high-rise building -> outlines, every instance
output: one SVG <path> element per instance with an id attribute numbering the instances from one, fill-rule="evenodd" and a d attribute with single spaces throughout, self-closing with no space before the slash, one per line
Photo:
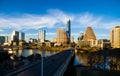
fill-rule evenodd
<path id="1" fill-rule="evenodd" d="M 84 36 L 84 33 L 80 32 L 78 39 L 78 40 L 82 40 Z"/>
<path id="2" fill-rule="evenodd" d="M 45 30 L 39 30 L 38 34 L 38 38 L 39 42 L 45 42 L 46 32 Z"/>
<path id="3" fill-rule="evenodd" d="M 70 43 L 71 33 L 71 24 L 69 19 L 67 22 L 67 27 L 66 31 L 68 36 L 68 43 Z"/>
<path id="4" fill-rule="evenodd" d="M 33 38 L 29 38 L 29 43 L 35 44 L 39 41 L 38 40 Z"/>
<path id="5" fill-rule="evenodd" d="M 13 31 L 12 35 L 11 36 L 11 41 L 16 42 L 20 41 L 19 40 L 19 32 L 17 31 Z"/>
<path id="6" fill-rule="evenodd" d="M 74 43 L 74 36 L 72 36 L 71 39 L 71 43 Z"/>
<path id="7" fill-rule="evenodd" d="M 110 37 L 111 46 L 114 48 L 120 48 L 120 26 L 117 26 L 111 30 Z"/>
<path id="8" fill-rule="evenodd" d="M 24 42 L 25 38 L 25 33 L 21 32 L 20 31 L 19 36 L 20 40 L 23 40 Z"/>
<path id="9" fill-rule="evenodd" d="M 96 40 L 96 37 L 91 27 L 87 27 L 86 33 L 85 34 L 83 38 L 84 41 L 95 40 Z"/>
<path id="10" fill-rule="evenodd" d="M 64 29 L 62 28 L 58 28 L 57 31 L 57 43 L 67 43 L 68 41 L 68 36 Z"/>
<path id="11" fill-rule="evenodd" d="M 5 36 L 5 43 L 8 43 L 8 36 Z"/>
<path id="12" fill-rule="evenodd" d="M 7 36 L 0 36 L 0 44 L 3 44 L 8 41 L 5 41 L 8 39 L 5 39 L 9 37 Z"/>

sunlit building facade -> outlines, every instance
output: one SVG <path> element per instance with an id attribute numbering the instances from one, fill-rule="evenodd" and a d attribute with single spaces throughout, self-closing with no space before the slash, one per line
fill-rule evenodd
<path id="1" fill-rule="evenodd" d="M 39 42 L 45 42 L 46 32 L 45 30 L 39 30 L 38 34 L 38 38 Z"/>
<path id="2" fill-rule="evenodd" d="M 111 30 L 110 37 L 111 46 L 114 48 L 120 48 L 120 26 L 117 26 Z"/>
<path id="3" fill-rule="evenodd" d="M 95 40 L 96 40 L 96 37 L 93 31 L 92 27 L 87 27 L 86 32 L 83 38 L 84 41 Z"/>
<path id="4" fill-rule="evenodd" d="M 19 32 L 17 31 L 13 31 L 12 35 L 11 36 L 11 41 L 16 42 L 20 41 L 19 40 Z"/>
<path id="5" fill-rule="evenodd" d="M 55 42 L 60 43 L 67 43 L 68 42 L 68 38 L 67 34 L 63 28 L 58 28 L 57 31 L 57 41 Z"/>
<path id="6" fill-rule="evenodd" d="M 84 34 L 85 33 L 80 32 L 78 39 L 79 40 L 83 40 Z"/>
<path id="7" fill-rule="evenodd" d="M 21 32 L 19 33 L 20 39 L 21 40 L 25 40 L 25 33 Z"/>

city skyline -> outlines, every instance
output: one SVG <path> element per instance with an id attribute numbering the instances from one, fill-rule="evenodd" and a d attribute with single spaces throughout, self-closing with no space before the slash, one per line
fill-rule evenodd
<path id="1" fill-rule="evenodd" d="M 93 28 L 95 34 L 97 39 L 110 39 L 110 30 L 114 27 L 120 25 L 120 10 L 118 10 L 120 6 L 120 4 L 119 6 L 120 1 L 116 0 L 110 0 L 112 1 L 106 0 L 97 0 L 99 1 L 92 0 L 91 2 L 87 0 L 79 0 L 69 1 L 67 0 L 63 2 L 64 1 L 58 0 L 54 0 L 49 2 L 49 0 L 43 0 L 45 1 L 39 0 L 35 0 L 37 1 L 32 0 L 28 1 L 30 0 L 23 1 L 25 0 L 13 0 L 11 1 L 7 0 L 4 0 L 0 1 L 0 35 L 8 35 L 10 38 L 10 34 L 11 36 L 13 30 L 21 31 L 25 33 L 26 34 L 26 38 L 27 40 L 30 38 L 36 38 L 37 40 L 38 34 L 38 30 L 41 29 L 45 29 L 46 31 L 46 39 L 48 40 L 52 40 L 56 35 L 57 28 L 61 27 L 66 28 L 67 21 L 70 19 L 71 21 L 71 36 L 74 36 L 76 41 L 79 34 L 82 31 L 84 34 L 86 29 L 89 26 Z"/>

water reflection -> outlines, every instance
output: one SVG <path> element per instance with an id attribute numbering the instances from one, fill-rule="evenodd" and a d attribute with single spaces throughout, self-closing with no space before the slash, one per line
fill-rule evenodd
<path id="1" fill-rule="evenodd" d="M 80 65 L 78 64 L 85 66 L 89 66 L 88 61 L 88 53 L 83 53 L 77 52 L 76 55 L 75 60 L 75 64 L 73 65 Z"/>
<path id="2" fill-rule="evenodd" d="M 77 52 L 76 54 L 75 61 L 75 65 L 78 65 L 89 66 L 93 67 L 97 69 L 114 70 L 112 71 L 120 71 L 120 58 L 116 56 L 107 56 L 94 53 L 83 53 Z"/>
<path id="3" fill-rule="evenodd" d="M 35 49 L 23 49 L 25 50 L 21 49 L 13 49 L 7 52 L 10 54 L 15 55 L 18 57 L 23 56 L 23 57 L 27 57 L 31 55 L 35 55 L 34 56 L 37 54 L 41 55 L 42 54 L 41 50 Z M 44 54 L 46 54 L 44 56 L 46 57 L 57 53 L 58 52 L 47 51 L 46 50 Z"/>

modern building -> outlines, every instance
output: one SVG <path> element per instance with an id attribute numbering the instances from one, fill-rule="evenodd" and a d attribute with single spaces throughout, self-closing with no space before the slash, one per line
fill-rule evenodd
<path id="1" fill-rule="evenodd" d="M 91 40 L 87 41 L 79 40 L 78 39 L 77 44 L 80 48 L 85 47 L 89 47 L 101 49 L 108 48 L 110 48 L 110 41 L 106 39 L 102 39 L 98 40 Z"/>
<path id="2" fill-rule="evenodd" d="M 72 36 L 70 40 L 71 40 L 71 43 L 74 43 L 74 36 Z"/>
<path id="3" fill-rule="evenodd" d="M 70 43 L 71 35 L 71 27 L 70 18 L 67 22 L 67 27 L 66 31 L 68 36 L 68 43 Z"/>
<path id="4" fill-rule="evenodd" d="M 117 26 L 111 30 L 110 37 L 111 46 L 114 48 L 120 48 L 120 26 Z"/>
<path id="5" fill-rule="evenodd" d="M 57 31 L 57 43 L 67 43 L 68 41 L 68 36 L 66 32 L 63 28 L 58 28 Z"/>
<path id="6" fill-rule="evenodd" d="M 79 46 L 81 48 L 86 47 L 90 47 L 90 41 L 85 41 L 79 40 L 78 42 L 77 40 L 77 44 L 76 42 L 77 46 Z"/>
<path id="7" fill-rule="evenodd" d="M 19 32 L 19 46 L 23 46 L 25 42 L 25 33 L 21 32 Z"/>
<path id="8" fill-rule="evenodd" d="M 30 38 L 29 39 L 29 43 L 32 44 L 37 44 L 38 41 L 36 40 L 38 39 Z"/>
<path id="9" fill-rule="evenodd" d="M 8 43 L 8 36 L 5 36 L 5 43 Z"/>
<path id="10" fill-rule="evenodd" d="M 0 36 L 0 44 L 3 44 L 8 42 L 8 36 Z"/>
<path id="11" fill-rule="evenodd" d="M 19 34 L 19 40 L 24 41 L 25 41 L 25 33 L 21 32 Z"/>
<path id="12" fill-rule="evenodd" d="M 17 31 L 13 31 L 12 35 L 11 36 L 11 41 L 16 42 L 20 41 L 19 40 L 19 32 Z"/>
<path id="13" fill-rule="evenodd" d="M 83 40 L 84 34 L 85 33 L 80 32 L 79 37 L 78 35 L 78 40 Z"/>
<path id="14" fill-rule="evenodd" d="M 19 44 L 19 32 L 17 31 L 13 31 L 12 35 L 11 36 L 11 45 L 15 46 Z"/>
<path id="15" fill-rule="evenodd" d="M 55 42 L 57 42 L 57 38 L 53 38 L 52 41 L 53 42 L 57 43 Z"/>
<path id="16" fill-rule="evenodd" d="M 38 38 L 39 42 L 45 42 L 46 32 L 45 30 L 39 30 L 38 34 Z"/>
<path id="17" fill-rule="evenodd" d="M 102 48 L 100 49 L 106 48 L 110 48 L 111 47 L 110 42 L 109 40 L 105 39 L 100 39 L 98 40 L 92 40 L 91 39 L 90 44 L 91 47 Z"/>
<path id="18" fill-rule="evenodd" d="M 87 27 L 86 33 L 85 34 L 83 38 L 84 41 L 95 40 L 96 40 L 96 37 L 92 29 L 92 27 Z"/>

